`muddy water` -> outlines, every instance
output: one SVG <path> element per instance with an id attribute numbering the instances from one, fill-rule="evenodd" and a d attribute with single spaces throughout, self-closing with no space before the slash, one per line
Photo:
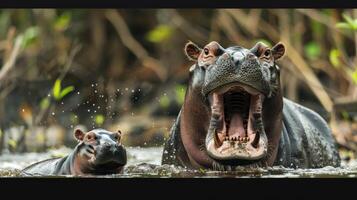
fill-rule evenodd
<path id="1" fill-rule="evenodd" d="M 206 178 L 225 177 L 248 178 L 280 178 L 319 177 L 348 177 L 353 178 L 357 177 L 357 160 L 352 160 L 348 162 L 343 162 L 341 167 L 337 168 L 331 167 L 327 167 L 319 169 L 295 169 L 279 167 L 252 169 L 242 169 L 241 171 L 229 172 L 210 171 L 202 170 L 189 170 L 182 168 L 166 165 L 160 165 L 162 151 L 162 147 L 152 147 L 148 148 L 134 147 L 127 147 L 128 161 L 124 174 L 116 175 L 98 176 L 105 178 L 122 178 L 145 177 L 199 177 Z M 4 154 L 0 157 L 0 176 L 5 177 L 16 177 L 20 176 L 20 170 L 28 165 L 41 160 L 53 157 L 63 156 L 69 153 L 72 150 L 68 148 L 61 148 L 42 153 Z"/>

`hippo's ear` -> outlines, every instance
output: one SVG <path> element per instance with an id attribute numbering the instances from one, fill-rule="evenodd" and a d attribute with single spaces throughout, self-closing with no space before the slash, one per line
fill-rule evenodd
<path id="1" fill-rule="evenodd" d="M 77 140 L 82 141 L 83 141 L 85 133 L 80 129 L 77 128 L 74 132 L 74 135 Z"/>
<path id="2" fill-rule="evenodd" d="M 263 53 L 265 49 L 269 48 L 265 43 L 261 42 L 257 42 L 254 46 L 254 47 L 250 49 L 250 52 L 257 56 L 258 57 L 260 57 L 262 53 Z"/>
<path id="3" fill-rule="evenodd" d="M 185 50 L 185 53 L 190 60 L 197 61 L 198 58 L 202 50 L 202 49 L 197 46 L 197 45 L 190 41 L 185 45 L 184 52 Z"/>
<path id="4" fill-rule="evenodd" d="M 277 60 L 281 58 L 285 53 L 285 47 L 283 43 L 279 42 L 279 43 L 275 45 L 272 49 L 272 54 L 275 60 Z"/>

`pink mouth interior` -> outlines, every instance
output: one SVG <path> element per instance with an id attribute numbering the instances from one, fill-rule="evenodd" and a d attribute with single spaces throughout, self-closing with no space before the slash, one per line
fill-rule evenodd
<path id="1" fill-rule="evenodd" d="M 211 108 L 212 114 L 219 116 L 219 122 L 217 127 L 215 127 L 214 136 L 214 141 L 208 144 L 207 150 L 215 156 L 221 158 L 242 158 L 253 159 L 262 157 L 266 152 L 267 140 L 266 142 L 264 136 L 262 140 L 262 129 L 257 124 L 263 126 L 259 121 L 261 121 L 262 113 L 262 106 L 263 96 L 258 92 L 248 92 L 246 88 L 237 86 L 221 91 L 213 92 L 211 98 Z"/>

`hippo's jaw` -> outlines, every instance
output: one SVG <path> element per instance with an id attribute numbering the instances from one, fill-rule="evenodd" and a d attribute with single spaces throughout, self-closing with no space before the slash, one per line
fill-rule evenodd
<path id="1" fill-rule="evenodd" d="M 206 139 L 206 148 L 209 156 L 216 160 L 249 160 L 251 161 L 258 160 L 266 156 L 268 147 L 268 140 L 264 129 L 262 117 L 262 107 L 264 99 L 264 95 L 254 88 L 247 85 L 235 82 L 220 87 L 210 92 L 208 96 L 211 109 L 211 119 Z"/>

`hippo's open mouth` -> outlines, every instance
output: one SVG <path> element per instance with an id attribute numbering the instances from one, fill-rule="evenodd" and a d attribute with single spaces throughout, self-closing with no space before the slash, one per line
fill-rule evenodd
<path id="1" fill-rule="evenodd" d="M 257 90 L 249 86 L 235 82 L 220 87 L 210 92 L 208 96 L 211 109 L 211 120 L 206 140 L 206 147 L 209 155 L 213 158 L 219 160 L 234 160 L 238 159 L 243 160 L 256 160 L 260 159 L 266 155 L 268 143 L 264 128 L 262 121 L 262 107 L 264 99 L 264 95 Z"/>

